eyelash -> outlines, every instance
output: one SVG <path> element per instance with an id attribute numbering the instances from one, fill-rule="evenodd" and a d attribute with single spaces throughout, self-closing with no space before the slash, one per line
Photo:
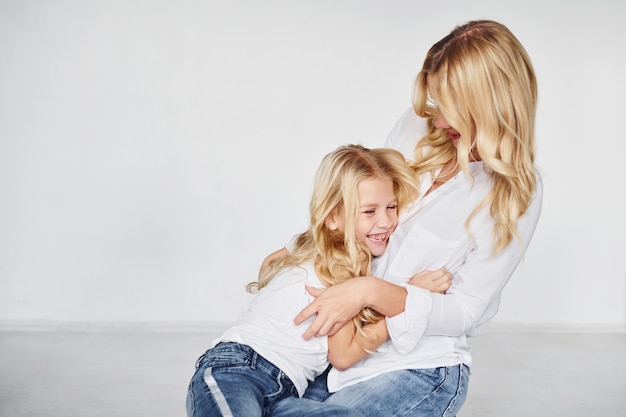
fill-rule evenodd
<path id="1" fill-rule="evenodd" d="M 370 215 L 375 213 L 375 210 L 373 209 L 369 210 L 367 210 L 362 213 Z M 389 205 L 391 206 L 387 206 L 387 210 L 397 210 L 397 205 Z"/>

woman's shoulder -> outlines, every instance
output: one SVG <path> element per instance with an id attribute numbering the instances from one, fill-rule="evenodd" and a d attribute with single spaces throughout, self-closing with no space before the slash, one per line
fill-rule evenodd
<path id="1" fill-rule="evenodd" d="M 389 134 L 385 142 L 384 146 L 398 150 L 404 155 L 406 159 L 412 160 L 416 144 L 421 138 L 427 134 L 428 129 L 427 120 L 417 115 L 412 107 L 406 110 L 395 124 Z"/>

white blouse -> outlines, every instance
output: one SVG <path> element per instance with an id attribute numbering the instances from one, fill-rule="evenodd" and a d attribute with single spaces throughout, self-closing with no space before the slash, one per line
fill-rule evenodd
<path id="1" fill-rule="evenodd" d="M 465 221 L 491 189 L 491 177 L 482 162 L 472 162 L 469 167 L 471 177 L 461 172 L 424 197 L 420 198 L 403 214 L 384 254 L 377 258 L 374 265 L 374 275 L 407 288 L 405 311 L 387 320 L 391 340 L 361 362 L 342 372 L 333 369 L 329 375 L 328 384 L 331 392 L 391 370 L 441 367 L 459 364 L 471 365 L 471 350 L 466 337 L 480 334 L 497 313 L 502 290 L 519 264 L 536 228 L 542 205 L 542 184 L 539 176 L 535 195 L 525 215 L 518 220 L 517 226 L 521 241 L 514 240 L 498 254 L 493 253 L 493 222 L 486 207 L 472 218 L 470 235 L 465 226 Z M 413 150 L 417 142 L 426 132 L 426 122 L 409 108 L 391 131 L 385 146 L 400 150 L 409 159 L 413 159 Z M 452 285 L 446 294 L 436 294 L 407 284 L 408 279 L 417 272 L 437 269 L 445 266 L 452 274 Z M 433 180 L 428 174 L 421 181 L 421 196 L 431 187 Z"/>

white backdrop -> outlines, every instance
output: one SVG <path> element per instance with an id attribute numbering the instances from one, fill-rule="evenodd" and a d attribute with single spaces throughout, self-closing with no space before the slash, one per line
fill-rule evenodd
<path id="1" fill-rule="evenodd" d="M 623 122 L 625 89 L 626 37 L 621 28 L 626 6 L 613 0 L 553 1 L 443 1 L 313 0 L 307 1 L 123 0 L 0 0 L 0 322 L 44 321 L 114 323 L 227 323 L 234 320 L 250 299 L 243 286 L 255 277 L 261 259 L 305 227 L 311 180 L 322 155 L 349 141 L 379 147 L 398 116 L 409 106 L 412 83 L 428 48 L 457 24 L 476 18 L 491 18 L 507 24 L 526 46 L 539 76 L 538 156 L 545 183 L 545 210 L 525 262 L 506 289 L 497 321 L 500 325 L 623 328 L 626 321 L 626 241 Z"/>

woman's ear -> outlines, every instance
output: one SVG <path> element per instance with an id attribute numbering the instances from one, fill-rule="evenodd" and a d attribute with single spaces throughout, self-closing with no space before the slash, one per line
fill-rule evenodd
<path id="1" fill-rule="evenodd" d="M 337 220 L 336 211 L 334 210 L 329 214 L 328 214 L 324 222 L 327 228 L 332 231 L 336 231 L 337 230 L 339 226 Z"/>

